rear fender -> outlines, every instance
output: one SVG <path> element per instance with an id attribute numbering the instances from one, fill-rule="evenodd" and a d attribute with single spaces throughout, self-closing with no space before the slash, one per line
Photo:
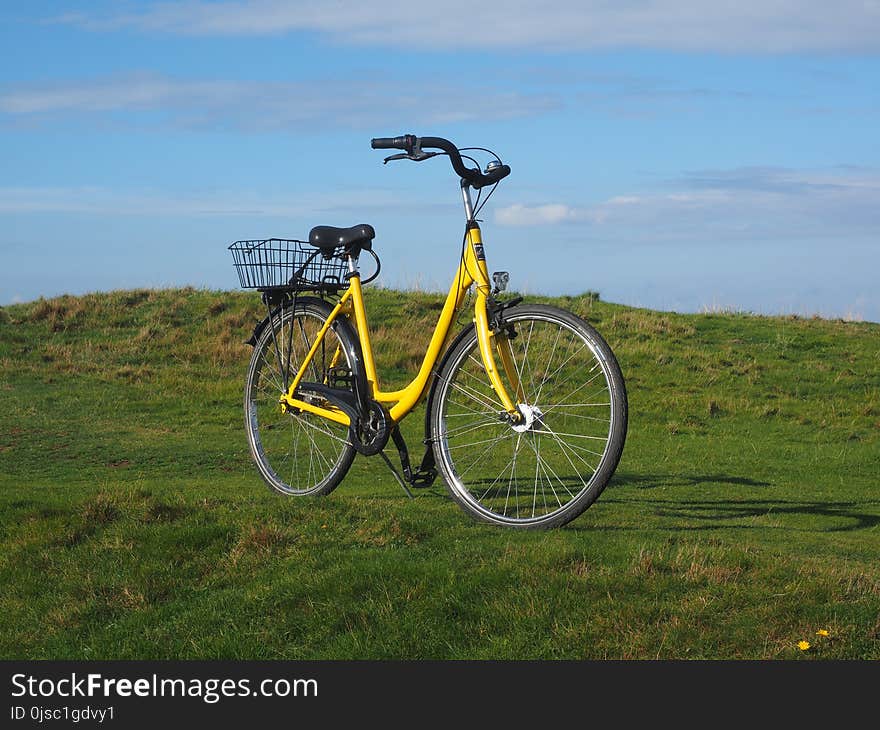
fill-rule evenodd
<path id="1" fill-rule="evenodd" d="M 370 397 L 370 392 L 363 361 L 359 339 L 354 329 L 349 323 L 346 317 L 338 316 L 330 327 L 336 331 L 347 350 L 348 359 L 352 364 L 354 378 L 353 387 L 357 401 L 365 413 Z M 278 305 L 261 321 L 254 328 L 252 335 L 245 343 L 255 347 L 260 336 L 272 320 L 283 315 L 284 310 L 294 305 L 294 299 L 286 299 Z M 323 311 L 325 316 L 329 316 L 333 308 L 324 300 L 317 297 L 307 297 L 297 296 L 295 302 L 304 304 L 308 303 Z"/>

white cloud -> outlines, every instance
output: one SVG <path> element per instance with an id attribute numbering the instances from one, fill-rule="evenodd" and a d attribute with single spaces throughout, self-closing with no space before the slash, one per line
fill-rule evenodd
<path id="1" fill-rule="evenodd" d="M 531 226 L 547 224 L 555 224 L 578 219 L 579 212 L 575 209 L 563 204 L 547 204 L 530 206 L 521 204 L 515 204 L 495 210 L 495 221 L 502 225 L 513 226 Z"/>
<path id="2" fill-rule="evenodd" d="M 118 190 L 99 187 L 80 186 L 76 187 L 0 187 L 0 213 L 75 213 L 105 215 L 144 216 L 227 216 L 296 217 L 339 209 L 341 200 L 345 200 L 345 209 L 354 211 L 381 208 L 398 208 L 403 203 L 390 191 L 355 189 L 332 193 L 292 194 L 283 192 L 261 193 L 250 191 L 220 191 L 171 195 L 166 192 L 147 190 Z"/>
<path id="3" fill-rule="evenodd" d="M 598 203 L 573 205 L 568 203 L 536 204 L 518 203 L 495 211 L 496 224 L 511 226 L 588 222 L 595 226 L 592 236 L 612 240 L 616 238 L 662 241 L 673 239 L 703 241 L 742 239 L 790 239 L 874 237 L 880 228 L 880 171 L 866 168 L 838 167 L 820 170 L 796 170 L 777 168 L 747 168 L 693 172 L 669 182 L 667 189 L 614 196 Z"/>
<path id="4" fill-rule="evenodd" d="M 437 49 L 536 48 L 556 51 L 619 48 L 652 48 L 692 51 L 780 53 L 810 51 L 872 51 L 880 48 L 880 5 L 874 0 L 749 0 L 719 3 L 702 0 L 643 0 L 639 2 L 608 2 L 604 0 L 561 0 L 539 3 L 528 0 L 448 0 L 442 3 L 414 3 L 408 0 L 318 2 L 314 0 L 226 0 L 222 2 L 179 0 L 175 2 L 152 2 L 142 11 L 100 16 L 86 13 L 64 15 L 54 20 L 97 30 L 132 28 L 140 31 L 189 35 L 274 35 L 304 31 L 322 33 L 338 43 Z"/>
<path id="5" fill-rule="evenodd" d="M 132 74 L 124 76 L 23 87 L 0 92 L 0 115 L 52 119 L 54 113 L 97 114 L 162 111 L 164 123 L 196 128 L 229 127 L 244 130 L 283 129 L 333 125 L 354 127 L 387 123 L 440 124 L 486 118 L 503 119 L 539 114 L 561 104 L 557 97 L 544 93 L 524 93 L 473 88 L 468 92 L 439 84 L 426 85 L 425 90 L 411 89 L 401 94 L 401 85 L 392 81 L 326 80 L 302 82 L 281 82 L 178 79 L 151 74 Z M 469 93 L 478 94 L 483 102 L 479 107 L 461 108 L 460 99 Z"/>
<path id="6" fill-rule="evenodd" d="M 177 82 L 167 79 L 144 75 L 80 82 L 39 86 L 12 91 L 0 95 L 0 111 L 9 114 L 35 114 L 65 111 L 98 112 L 132 109 L 152 109 L 167 104 L 190 102 L 196 98 L 203 99 L 222 99 L 225 94 L 231 94 L 239 98 L 246 89 L 242 84 L 218 82 Z"/>
<path id="7" fill-rule="evenodd" d="M 616 209 L 626 206 L 638 206 L 646 200 L 641 196 L 631 195 L 622 195 L 613 197 L 599 205 L 589 206 L 573 206 L 562 203 L 551 203 L 532 205 L 518 203 L 495 210 L 495 221 L 501 225 L 520 227 L 577 222 L 604 223 Z"/>

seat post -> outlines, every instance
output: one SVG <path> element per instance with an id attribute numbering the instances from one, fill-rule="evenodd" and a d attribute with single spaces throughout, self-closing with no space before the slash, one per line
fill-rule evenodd
<path id="1" fill-rule="evenodd" d="M 353 256 L 350 252 L 347 256 L 347 260 L 349 271 L 350 276 L 359 276 L 358 263 L 358 256 Z"/>

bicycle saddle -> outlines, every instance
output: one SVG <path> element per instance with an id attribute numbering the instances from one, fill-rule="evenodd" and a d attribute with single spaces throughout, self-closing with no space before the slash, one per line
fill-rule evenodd
<path id="1" fill-rule="evenodd" d="M 351 227 L 343 228 L 328 226 L 317 226 L 311 229 L 308 240 L 309 244 L 320 249 L 326 254 L 331 253 L 334 248 L 342 246 L 350 248 L 356 245 L 362 249 L 371 250 L 372 240 L 375 236 L 375 229 L 370 224 L 359 224 Z"/>

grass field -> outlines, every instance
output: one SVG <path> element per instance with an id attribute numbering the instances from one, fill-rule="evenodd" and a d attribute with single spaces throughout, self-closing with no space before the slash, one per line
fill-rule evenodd
<path id="1" fill-rule="evenodd" d="M 680 315 L 628 308 L 582 297 L 547 300 L 576 311 L 597 327 L 618 354 L 629 392 L 631 428 L 616 477 L 595 505 L 563 530 L 523 533 L 473 523 L 447 496 L 439 483 L 408 501 L 379 458 L 358 457 L 346 481 L 329 498 L 287 499 L 268 492 L 249 460 L 241 413 L 241 387 L 251 348 L 242 344 L 262 312 L 257 295 L 188 289 L 127 291 L 38 301 L 0 308 L 0 658 L 460 658 L 567 658 L 880 659 L 880 325 L 738 314 Z M 440 296 L 375 290 L 368 303 L 384 383 L 403 385 L 427 340 L 421 330 L 438 315 Z M 417 452 L 423 415 L 421 407 L 405 423 L 412 452 Z"/>

